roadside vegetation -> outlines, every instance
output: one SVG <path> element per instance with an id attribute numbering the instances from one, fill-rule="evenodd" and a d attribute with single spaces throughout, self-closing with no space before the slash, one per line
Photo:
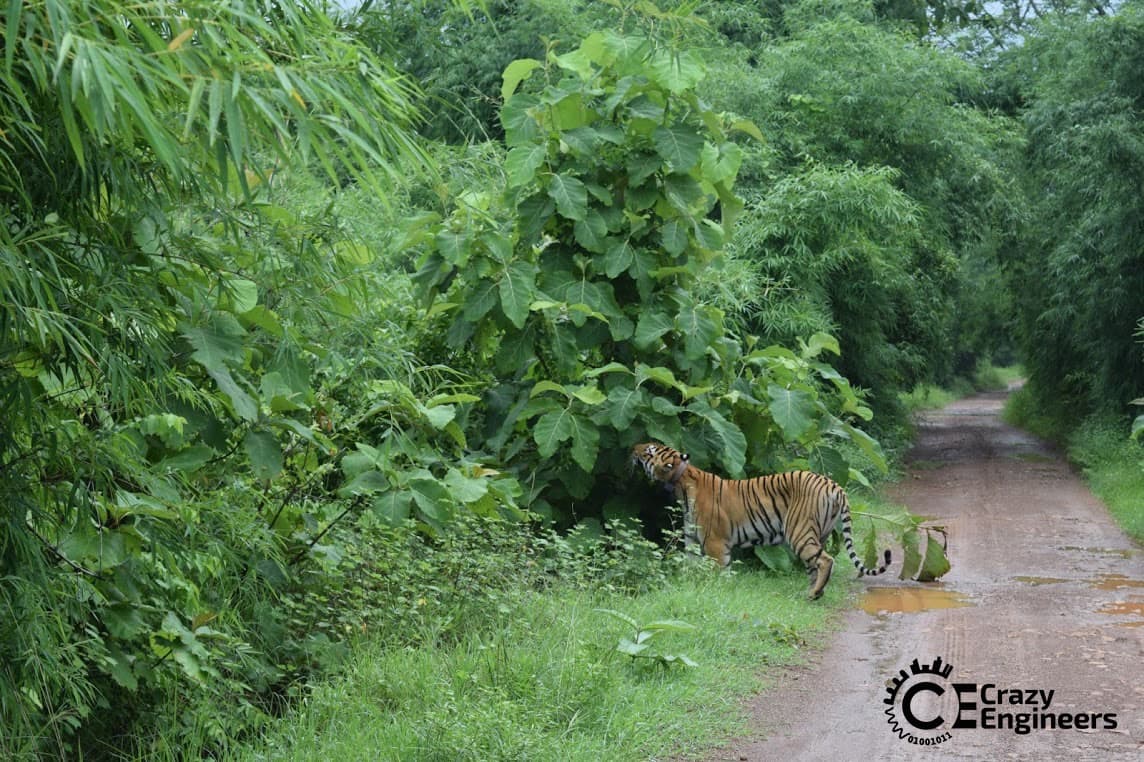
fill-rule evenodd
<path id="1" fill-rule="evenodd" d="M 374 597 L 336 608 L 365 615 L 333 624 L 346 629 L 353 652 L 343 671 L 306 689 L 289 719 L 257 741 L 230 751 L 235 760 L 403 759 L 649 759 L 701 751 L 743 734 L 747 698 L 777 680 L 782 667 L 801 664 L 830 637 L 836 613 L 876 579 L 857 580 L 842 547 L 832 547 L 837 566 L 822 599 L 808 604 L 806 576 L 789 550 L 772 548 L 760 558 L 742 552 L 728 571 L 719 571 L 710 560 L 682 550 L 676 531 L 666 545 L 649 541 L 631 526 L 611 526 L 600 532 L 585 524 L 567 534 L 541 532 L 517 522 L 480 521 L 445 543 L 428 542 L 411 529 L 380 529 L 371 534 L 359 575 L 377 578 Z M 855 500 L 855 526 L 902 557 L 902 527 L 914 522 L 901 508 L 870 497 Z M 344 594 L 334 590 L 315 602 L 327 608 Z M 928 560 L 940 575 L 944 554 L 933 552 Z M 161 756 L 175 759 L 177 750 L 168 749 Z"/>
<path id="2" fill-rule="evenodd" d="M 960 376 L 941 386 L 933 384 L 918 384 L 911 391 L 901 394 L 901 400 L 906 409 L 912 413 L 944 407 L 952 402 L 977 392 L 1006 390 L 1013 384 L 1024 380 L 1024 369 L 1019 365 L 1013 365 L 1000 367 L 988 362 L 980 362 L 969 377 Z"/>
<path id="3" fill-rule="evenodd" d="M 842 568 L 819 606 L 807 606 L 805 575 L 769 575 L 758 567 L 719 574 L 706 560 L 678 553 L 665 558 L 657 546 L 628 531 L 605 539 L 576 534 L 540 550 L 535 537 L 513 525 L 494 528 L 502 539 L 513 535 L 533 552 L 473 554 L 474 548 L 457 547 L 451 566 L 499 566 L 507 589 L 491 594 L 487 569 L 469 579 L 472 589 L 459 604 L 450 593 L 408 585 L 412 608 L 436 608 L 435 597 L 451 600 L 451 607 L 415 630 L 417 643 L 399 647 L 400 634 L 380 630 L 361 633 L 345 673 L 311 688 L 290 718 L 262 740 L 235 754 L 234 759 L 461 759 L 646 759 L 702 749 L 741 731 L 745 710 L 741 699 L 764 686 L 768 669 L 799 662 L 817 642 L 829 636 L 830 614 L 847 601 L 852 586 Z M 434 565 L 451 560 L 433 552 L 423 558 Z"/>
<path id="4" fill-rule="evenodd" d="M 1097 414 L 1078 420 L 1044 415 L 1035 404 L 1030 394 L 1022 390 L 1011 398 L 1005 410 L 1005 419 L 1061 446 L 1070 461 L 1080 468 L 1093 491 L 1108 507 L 1110 512 L 1129 535 L 1139 543 L 1144 543 L 1144 445 L 1138 433 L 1142 425 L 1109 413 Z"/>
<path id="5" fill-rule="evenodd" d="M 663 440 L 730 478 L 806 467 L 830 475 L 880 518 L 855 522 L 862 555 L 904 546 L 912 578 L 941 576 L 940 533 L 869 497 L 909 441 L 909 412 L 939 388 L 1018 359 L 1028 372 L 1021 419 L 1049 420 L 1086 465 L 1140 462 L 1128 428 L 1144 383 L 1138 320 L 1144 315 L 1140 181 L 1143 23 L 1140 3 L 1056 3 L 1042 15 L 1005 0 L 1001 14 L 970 3 L 815 2 L 727 3 L 414 0 L 336 9 L 309 1 L 30 0 L 5 6 L 0 87 L 0 758 L 130 759 L 402 753 L 446 758 L 679 753 L 718 738 L 765 666 L 797 660 L 848 598 L 842 567 L 823 604 L 803 601 L 805 578 L 779 550 L 753 556 L 742 574 L 717 575 L 678 551 L 663 494 L 633 474 L 627 455 L 635 441 Z M 1138 526 L 1139 508 L 1123 500 L 1126 524 Z"/>

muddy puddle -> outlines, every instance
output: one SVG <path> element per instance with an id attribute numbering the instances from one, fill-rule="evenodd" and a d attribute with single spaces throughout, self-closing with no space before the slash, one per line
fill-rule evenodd
<path id="1" fill-rule="evenodd" d="M 1090 547 L 1068 546 L 1059 546 L 1058 549 L 1068 551 L 1078 551 L 1098 555 L 1106 555 L 1117 556 L 1121 558 L 1128 559 L 1135 557 L 1140 551 L 1139 549 L 1127 548 L 1112 548 Z"/>
<path id="2" fill-rule="evenodd" d="M 1097 613 L 1115 616 L 1133 616 L 1138 618 L 1134 620 L 1116 622 L 1117 625 L 1137 627 L 1144 626 L 1144 599 L 1138 600 L 1116 601 L 1106 604 L 1096 611 Z"/>
<path id="3" fill-rule="evenodd" d="M 1085 584 L 1095 589 L 1105 591 L 1111 591 L 1128 588 L 1144 588 L 1144 580 L 1131 578 L 1121 574 L 1108 573 L 1092 579 L 1072 579 L 1042 576 L 1019 576 L 1013 577 L 1014 581 L 1036 586 L 1074 582 Z"/>
<path id="4" fill-rule="evenodd" d="M 875 616 L 894 613 L 913 613 L 931 610 L 963 607 L 975 605 L 964 595 L 953 591 L 936 588 L 892 587 L 869 587 L 859 601 L 860 607 L 868 613 Z"/>
<path id="5" fill-rule="evenodd" d="M 1130 578 L 1120 574 L 1105 574 L 1100 577 L 1091 584 L 1096 589 L 1108 591 L 1126 588 L 1144 588 L 1144 580 Z"/>
<path id="6" fill-rule="evenodd" d="M 1058 584 L 1073 581 L 1068 579 L 1052 577 L 1028 576 L 1015 576 L 1014 580 L 1022 583 L 1034 585 L 1041 585 Z"/>

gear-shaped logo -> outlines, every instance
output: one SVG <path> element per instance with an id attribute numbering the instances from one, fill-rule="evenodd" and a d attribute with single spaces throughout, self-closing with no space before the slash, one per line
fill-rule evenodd
<path id="1" fill-rule="evenodd" d="M 951 684 L 948 679 L 953 669 L 952 664 L 943 664 L 941 657 L 937 657 L 931 664 L 922 664 L 915 658 L 908 669 L 900 669 L 898 675 L 887 681 L 884 712 L 891 728 L 900 738 L 916 745 L 934 745 L 942 743 L 951 737 L 946 720 L 942 713 L 943 695 L 952 698 Z"/>

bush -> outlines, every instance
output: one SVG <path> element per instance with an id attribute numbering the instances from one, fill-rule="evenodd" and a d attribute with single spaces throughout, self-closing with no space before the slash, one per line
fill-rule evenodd
<path id="1" fill-rule="evenodd" d="M 1068 457 L 1081 467 L 1093 490 L 1106 504 L 1113 515 L 1126 531 L 1138 541 L 1144 541 L 1144 465 L 1144 443 L 1129 437 L 1129 424 L 1128 419 L 1105 415 L 1092 417 L 1083 422 L 1071 435 L 1068 442 Z"/>
<path id="2" fill-rule="evenodd" d="M 339 557 L 335 565 L 311 568 L 283 598 L 291 614 L 289 626 L 296 633 L 320 633 L 332 642 L 364 636 L 396 646 L 448 642 L 499 626 L 499 617 L 516 606 L 523 597 L 558 583 L 567 588 L 634 594 L 666 585 L 673 565 L 664 561 L 671 554 L 642 536 L 638 522 L 582 523 L 565 536 L 541 525 L 462 514 L 443 532 L 427 537 L 412 521 L 396 526 L 369 519 L 331 534 Z"/>

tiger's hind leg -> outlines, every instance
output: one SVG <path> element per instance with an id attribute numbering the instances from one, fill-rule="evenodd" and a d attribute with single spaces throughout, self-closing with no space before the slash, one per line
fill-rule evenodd
<path id="1" fill-rule="evenodd" d="M 807 543 L 799 550 L 798 554 L 805 564 L 810 578 L 810 585 L 809 596 L 811 600 L 821 597 L 824 589 L 830 578 L 834 561 L 832 557 L 818 543 Z"/>

